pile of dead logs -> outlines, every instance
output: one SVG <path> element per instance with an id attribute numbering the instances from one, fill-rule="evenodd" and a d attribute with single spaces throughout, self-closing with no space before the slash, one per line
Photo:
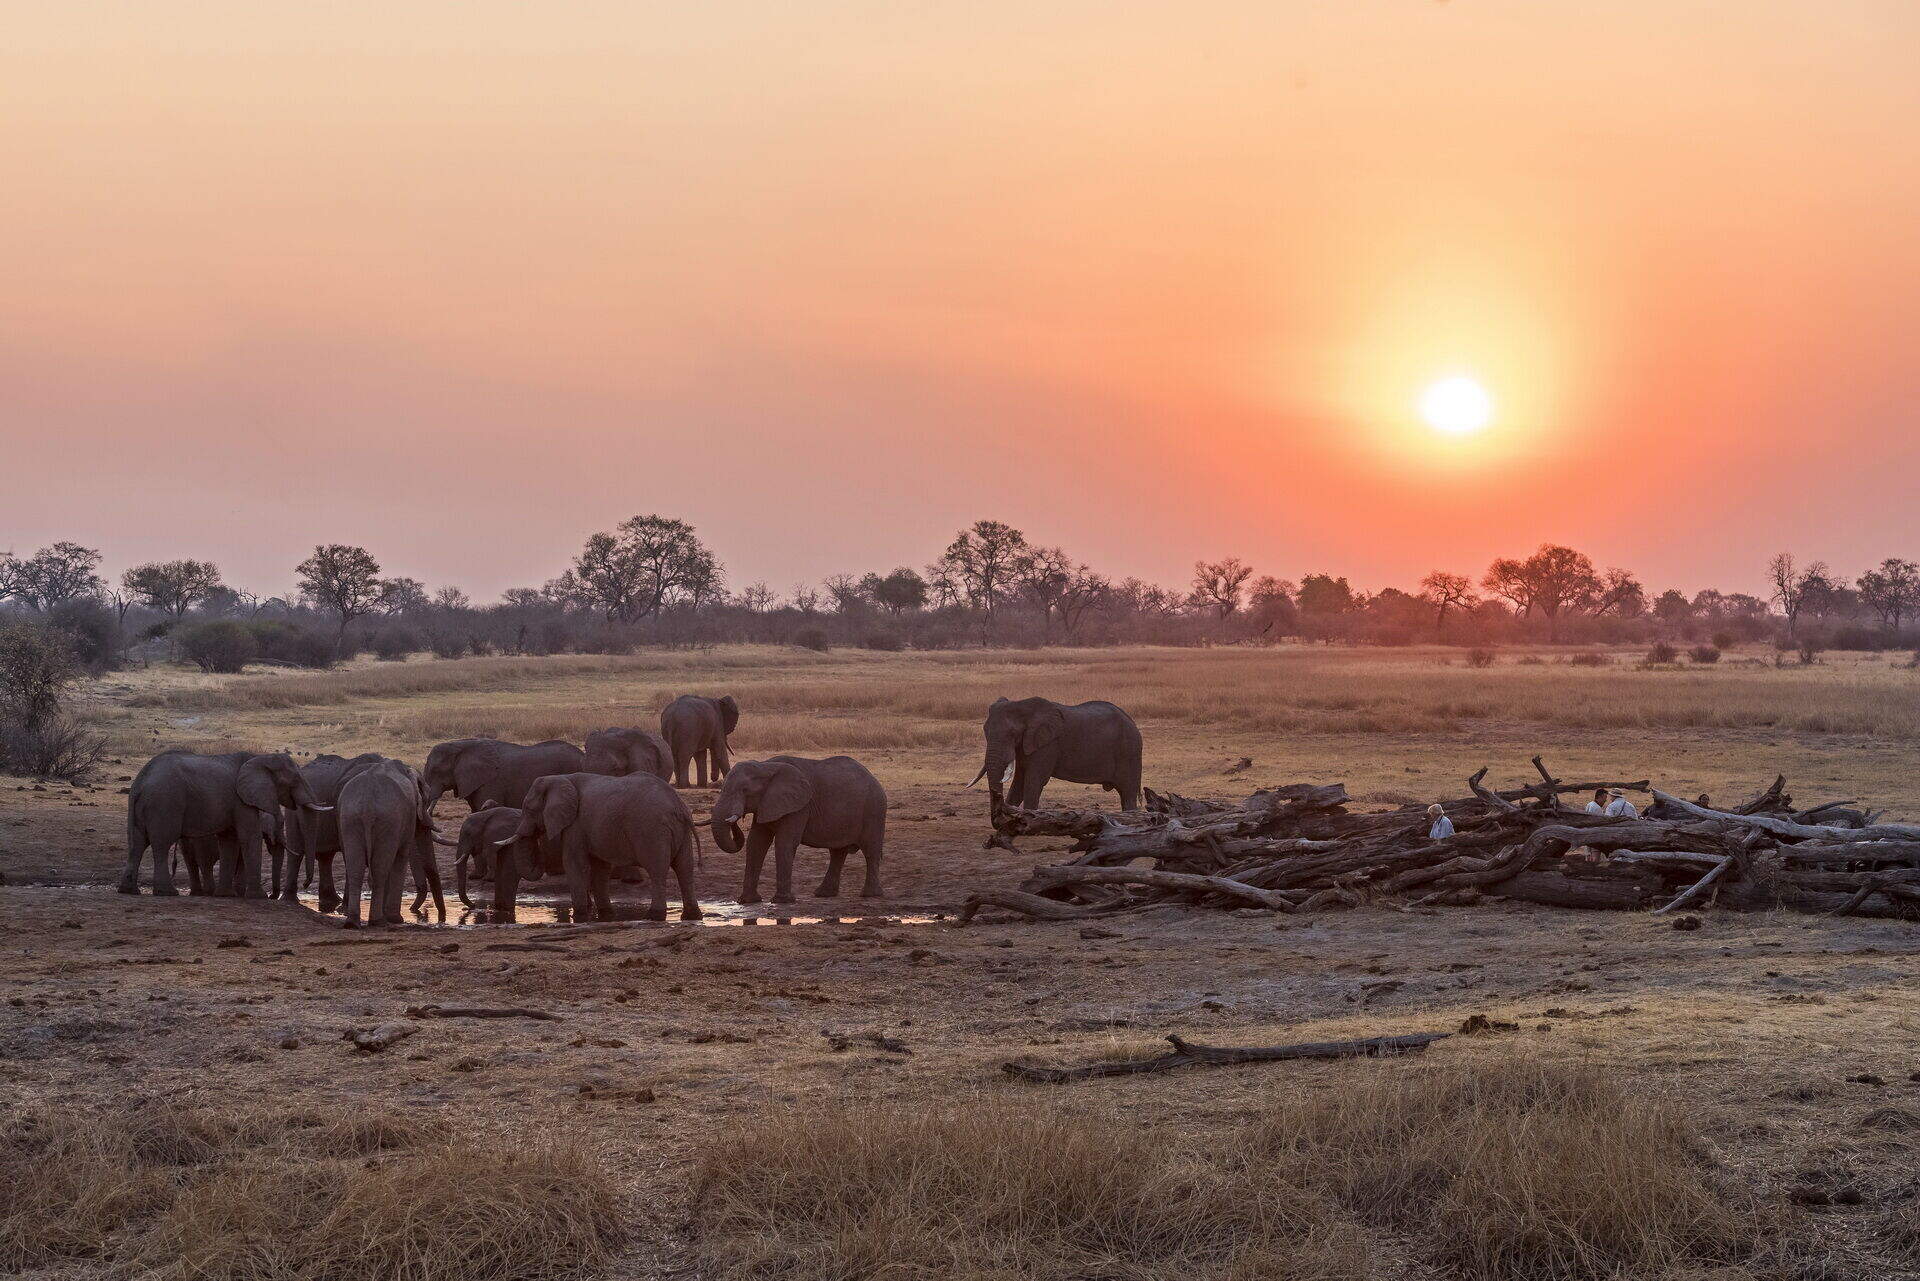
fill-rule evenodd
<path id="1" fill-rule="evenodd" d="M 1147 793 L 1145 808 L 1131 812 L 1002 809 L 989 844 L 1010 848 L 1017 836 L 1071 837 L 1070 861 L 1037 867 L 1017 890 L 982 890 L 966 901 L 961 920 L 992 908 L 1048 920 L 1083 920 L 1162 904 L 1309 912 L 1385 900 L 1407 907 L 1469 904 L 1496 897 L 1567 907 L 1665 912 L 1714 907 L 1920 917 L 1920 824 L 1884 823 L 1844 800 L 1795 811 L 1783 777 L 1742 805 L 1716 809 L 1705 795 L 1691 802 L 1652 788 L 1648 780 L 1562 782 L 1534 758 L 1541 782 L 1500 792 L 1485 787 L 1486 768 L 1468 780 L 1469 796 L 1442 803 L 1456 834 L 1434 841 L 1423 804 L 1375 813 L 1353 813 L 1344 785 L 1295 784 L 1264 789 L 1237 803 Z M 1610 817 L 1585 812 L 1583 796 L 1601 787 L 1645 794 L 1651 799 L 1639 817 Z"/>

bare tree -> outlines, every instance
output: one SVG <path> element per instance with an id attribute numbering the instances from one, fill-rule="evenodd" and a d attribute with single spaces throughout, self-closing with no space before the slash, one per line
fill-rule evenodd
<path id="1" fill-rule="evenodd" d="M 858 580 L 849 574 L 836 574 L 824 579 L 822 585 L 835 613 L 844 615 L 863 613 L 869 603 Z"/>
<path id="2" fill-rule="evenodd" d="M 1617 568 L 1609 568 L 1597 580 L 1588 606 L 1595 617 L 1611 614 L 1623 618 L 1636 617 L 1646 609 L 1645 588 L 1630 572 Z"/>
<path id="3" fill-rule="evenodd" d="M 1013 593 L 1022 559 L 1031 549 L 1023 533 L 1000 521 L 981 520 L 958 535 L 928 573 L 944 592 L 962 597 L 982 615 L 982 645 L 992 641 L 999 606 Z"/>
<path id="4" fill-rule="evenodd" d="M 1201 561 L 1195 563 L 1192 585 L 1193 597 L 1197 607 L 1213 609 L 1223 621 L 1239 611 L 1243 603 L 1242 590 L 1254 571 L 1235 557 L 1230 556 L 1220 561 L 1212 563 Z"/>
<path id="5" fill-rule="evenodd" d="M 548 585 L 555 595 L 603 610 L 609 621 L 627 622 L 654 615 L 667 605 L 711 599 L 722 588 L 720 565 L 686 521 L 645 514 L 620 523 L 615 532 L 592 534 L 571 568 Z"/>
<path id="6" fill-rule="evenodd" d="M 1421 582 L 1421 598 L 1435 608 L 1435 632 L 1438 637 L 1443 631 L 1448 609 L 1471 610 L 1481 599 L 1466 575 L 1436 570 L 1427 575 Z"/>
<path id="7" fill-rule="evenodd" d="M 42 549 L 30 557 L 17 558 L 10 554 L 0 554 L 0 598 L 12 597 L 37 612 L 47 612 L 71 600 L 97 595 L 105 586 L 97 571 L 101 558 L 100 551 L 62 540 Z"/>
<path id="8" fill-rule="evenodd" d="M 1796 637 L 1799 617 L 1807 608 L 1813 598 L 1830 585 L 1830 573 L 1825 563 L 1817 561 L 1801 568 L 1790 553 L 1782 552 L 1773 557 L 1768 566 L 1768 577 L 1772 590 L 1771 598 L 1787 621 L 1789 637 Z"/>

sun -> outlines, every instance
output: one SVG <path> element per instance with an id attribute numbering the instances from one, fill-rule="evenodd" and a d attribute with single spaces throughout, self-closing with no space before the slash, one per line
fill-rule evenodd
<path id="1" fill-rule="evenodd" d="M 1492 399 L 1484 387 L 1473 378 L 1461 374 L 1440 379 L 1427 387 L 1419 398 L 1418 407 L 1421 418 L 1434 430 L 1453 435 L 1465 435 L 1484 428 L 1491 419 L 1493 407 Z"/>

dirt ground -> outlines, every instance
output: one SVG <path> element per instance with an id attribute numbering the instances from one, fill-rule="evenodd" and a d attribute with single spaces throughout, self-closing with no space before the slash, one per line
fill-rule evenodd
<path id="1" fill-rule="evenodd" d="M 1028 841 L 1020 853 L 983 849 L 985 795 L 964 790 L 973 749 L 899 747 L 861 752 L 892 793 L 886 901 L 805 899 L 818 856 L 802 857 L 800 915 L 845 918 L 809 924 L 413 927 L 351 933 L 299 906 L 253 901 L 117 895 L 125 782 L 145 756 L 129 750 L 90 788 L 0 779 L 0 1092 L 19 1100 L 168 1105 L 251 1094 L 371 1111 L 443 1110 L 477 1133 L 570 1131 L 623 1177 L 639 1229 L 615 1276 L 687 1275 L 685 1174 L 714 1130 L 816 1100 L 965 1099 L 1003 1090 L 1063 1090 L 1149 1123 L 1202 1131 L 1254 1113 L 1273 1098 L 1397 1068 L 1393 1061 L 1249 1066 L 1050 1087 L 1013 1085 L 998 1070 L 1011 1057 L 1078 1062 L 1174 1034 L 1232 1045 L 1455 1029 L 1476 1013 L 1517 1027 L 1440 1042 L 1433 1057 L 1530 1053 L 1593 1060 L 1697 1100 L 1704 1130 L 1722 1164 L 1797 1201 L 1839 1200 L 1795 1210 L 1847 1276 L 1920 1276 L 1878 1227 L 1890 1208 L 1913 1197 L 1920 1132 L 1920 938 L 1910 924 L 1869 920 L 1707 913 L 1694 931 L 1648 915 L 1580 914 L 1512 904 L 1413 912 L 1382 906 L 1306 918 L 1164 908 L 1098 925 L 898 923 L 889 917 L 950 913 L 971 887 L 1014 884 L 1058 842 Z M 1268 782 L 1341 780 L 1372 804 L 1463 793 L 1458 781 L 1483 763 L 1517 781 L 1537 750 L 1563 775 L 1658 776 L 1679 791 L 1748 792 L 1780 768 L 1809 794 L 1851 795 L 1850 780 L 1903 774 L 1912 749 L 1863 739 L 1732 731 L 1646 731 L 1623 753 L 1587 734 L 1484 723 L 1450 735 L 1230 735 L 1148 722 L 1149 784 L 1189 794 L 1239 795 Z M 408 1019 L 409 1006 L 525 1006 L 555 1019 Z M 701 896 L 723 905 L 737 892 L 738 859 L 707 850 Z M 398 1020 L 418 1030 L 383 1053 L 357 1052 L 345 1034 Z M 130 748 L 165 728 L 157 711 L 119 734 Z M 898 1039 L 902 1053 L 832 1037 L 866 1031 Z M 687 794 L 702 814 L 714 793 Z M 1240 755 L 1253 769 L 1222 773 Z"/>

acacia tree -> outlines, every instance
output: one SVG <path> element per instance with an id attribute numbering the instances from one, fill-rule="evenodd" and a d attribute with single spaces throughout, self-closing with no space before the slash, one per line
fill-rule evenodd
<path id="1" fill-rule="evenodd" d="M 937 591 L 946 599 L 963 599 L 982 615 L 982 645 L 992 641 L 999 606 L 1009 599 L 1017 581 L 1021 562 L 1031 549 L 1024 534 L 1001 521 L 981 520 L 959 533 L 928 573 Z"/>
<path id="2" fill-rule="evenodd" d="M 1558 619 L 1564 610 L 1590 605 L 1602 591 L 1602 582 L 1589 557 L 1563 545 L 1544 544 L 1526 560 L 1495 559 L 1482 581 L 1482 588 L 1511 602 L 1525 616 L 1538 611 L 1548 622 L 1550 641 L 1558 638 Z"/>
<path id="3" fill-rule="evenodd" d="M 929 597 L 929 583 L 918 573 L 909 567 L 899 567 L 884 576 L 872 572 L 864 576 L 859 585 L 863 593 L 891 614 L 897 616 L 904 610 L 925 606 Z"/>
<path id="4" fill-rule="evenodd" d="M 1298 589 L 1292 582 L 1267 575 L 1254 580 L 1248 596 L 1248 608 L 1255 621 L 1261 624 L 1263 634 L 1286 634 L 1292 630 L 1297 620 L 1295 599 Z"/>
<path id="5" fill-rule="evenodd" d="M 1218 562 L 1196 561 L 1192 583 L 1193 599 L 1197 607 L 1213 609 L 1220 620 L 1224 621 L 1239 611 L 1243 603 L 1243 588 L 1254 571 L 1236 557 L 1229 556 Z"/>
<path id="6" fill-rule="evenodd" d="M 301 595 L 314 606 L 337 615 L 339 621 L 335 644 L 336 654 L 343 642 L 346 630 L 353 621 L 378 610 L 387 594 L 388 584 L 379 578 L 381 566 L 365 548 L 351 545 L 317 545 L 313 555 L 296 567 Z"/>
<path id="7" fill-rule="evenodd" d="M 1801 569 L 1790 552 L 1782 552 L 1773 557 L 1768 566 L 1768 579 L 1772 588 L 1771 599 L 1780 609 L 1787 622 L 1789 638 L 1796 637 L 1799 618 L 1816 596 L 1824 594 L 1831 586 L 1830 572 L 1824 562 L 1816 561 Z"/>
<path id="8" fill-rule="evenodd" d="M 1470 579 L 1464 575 L 1436 570 L 1427 575 L 1421 582 L 1420 598 L 1435 608 L 1435 633 L 1438 637 L 1443 631 L 1448 609 L 1470 610 L 1479 603 L 1480 599 Z"/>
<path id="9" fill-rule="evenodd" d="M 1876 612 L 1890 629 L 1897 631 L 1905 617 L 1920 609 L 1920 566 L 1911 561 L 1899 558 L 1887 558 L 1878 568 L 1862 574 L 1857 583 L 1860 599 Z"/>
<path id="10" fill-rule="evenodd" d="M 31 557 L 17 558 L 10 554 L 0 554 L 0 598 L 12 597 L 37 612 L 44 613 L 77 598 L 96 596 L 105 586 L 97 571 L 101 558 L 100 551 L 62 540 L 39 550 Z"/>
<path id="11" fill-rule="evenodd" d="M 1608 568 L 1596 581 L 1591 599 L 1586 603 L 1595 617 L 1611 614 L 1621 618 L 1633 618 L 1646 611 L 1645 587 L 1628 571 L 1617 568 Z"/>
<path id="12" fill-rule="evenodd" d="M 151 608 L 170 615 L 177 621 L 193 606 L 206 599 L 223 586 L 220 572 L 214 563 L 188 559 L 163 562 L 153 562 L 131 568 L 122 573 L 121 584 L 126 593 Z"/>
<path id="13" fill-rule="evenodd" d="M 614 532 L 592 534 L 571 568 L 549 585 L 551 595 L 605 611 L 608 621 L 629 622 L 655 615 L 665 606 L 682 603 L 697 604 L 716 595 L 721 590 L 723 570 L 686 521 L 643 514 L 623 521 Z"/>

